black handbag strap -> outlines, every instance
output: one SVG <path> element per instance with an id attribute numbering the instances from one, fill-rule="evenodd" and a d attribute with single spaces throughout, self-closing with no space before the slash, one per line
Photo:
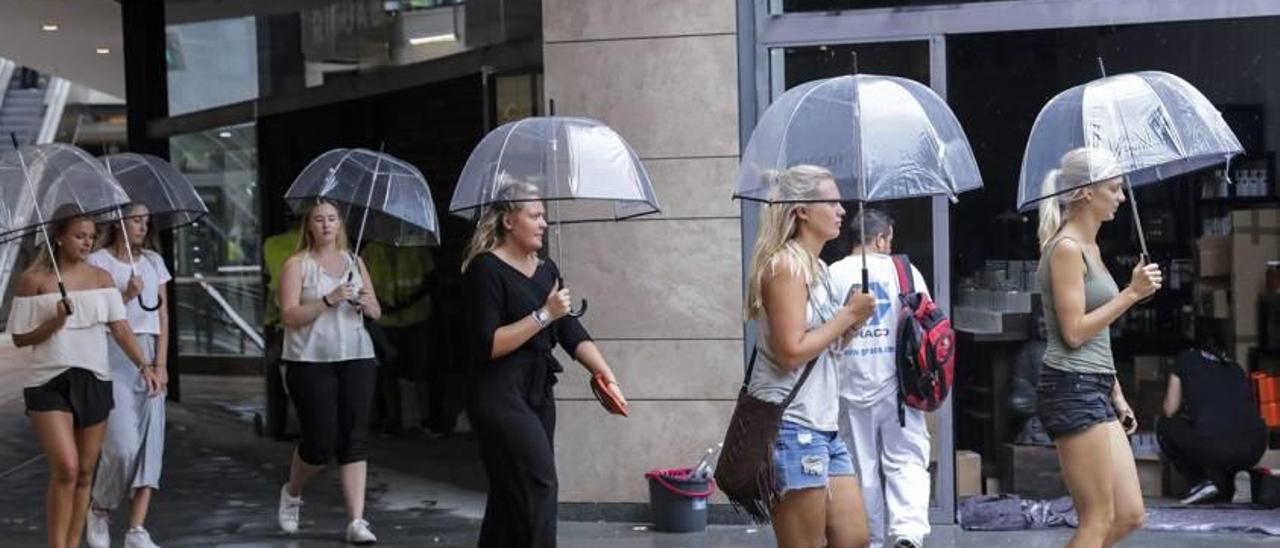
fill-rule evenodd
<path id="1" fill-rule="evenodd" d="M 808 361 L 802 374 L 784 400 L 780 404 L 784 409 L 789 406 L 802 386 L 810 375 L 822 353 L 819 355 Z M 759 347 L 753 346 L 752 352 L 740 392 L 745 393 L 747 392 L 755 362 L 759 351 Z"/>

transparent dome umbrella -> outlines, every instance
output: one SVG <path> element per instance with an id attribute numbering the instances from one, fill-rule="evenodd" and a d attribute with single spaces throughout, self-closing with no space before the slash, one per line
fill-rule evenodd
<path id="1" fill-rule="evenodd" d="M 1019 185 L 1017 207 L 1022 211 L 1038 208 L 1040 201 L 1094 183 L 1123 176 L 1145 261 L 1149 257 L 1132 188 L 1229 161 L 1232 156 L 1242 152 L 1241 144 L 1213 105 L 1194 87 L 1180 78 L 1166 72 L 1146 71 L 1105 77 L 1064 91 L 1051 99 L 1041 110 L 1032 128 L 1024 155 Z M 1074 150 L 1083 155 L 1090 177 L 1073 186 L 1051 188 L 1046 183 L 1048 176 L 1059 168 L 1066 155 Z"/>
<path id="2" fill-rule="evenodd" d="M 133 153 L 121 153 L 101 157 L 100 160 L 108 172 L 112 174 L 130 197 L 131 205 L 140 204 L 146 207 L 153 227 L 157 230 L 171 230 L 194 223 L 209 212 L 206 206 L 187 177 L 181 173 L 168 162 L 156 156 Z M 123 238 L 133 274 L 137 276 L 137 267 L 128 237 Z M 159 300 L 153 304 L 145 304 L 140 293 L 138 297 L 140 308 L 149 311 L 157 310 L 161 304 Z M 124 222 L 127 206 L 119 212 L 119 222 L 122 234 L 126 233 Z"/>
<path id="3" fill-rule="evenodd" d="M 562 224 L 624 220 L 661 211 L 649 177 L 638 157 L 624 139 L 610 127 L 598 121 L 576 117 L 549 116 L 527 118 L 505 124 L 488 133 L 471 154 L 463 170 L 451 200 L 449 212 L 475 222 L 485 208 L 494 204 L 527 201 L 547 202 L 547 220 L 555 225 L 557 264 L 564 269 L 564 243 L 561 231 Z M 584 298 L 579 309 L 570 313 L 576 316 L 585 313 L 587 303 Z"/>
<path id="4" fill-rule="evenodd" d="M 82 215 L 94 216 L 98 222 L 116 219 L 121 207 L 131 202 L 128 195 L 111 174 L 90 154 L 72 145 L 54 143 L 17 147 L 0 155 L 0 204 L 0 242 L 13 241 L 32 234 L 39 234 L 50 257 L 60 292 L 65 300 L 66 290 L 48 231 L 48 224 Z"/>
<path id="5" fill-rule="evenodd" d="M 794 201 L 778 196 L 774 175 L 796 165 L 815 165 L 832 171 L 841 201 L 857 201 L 860 214 L 866 202 L 940 195 L 956 200 L 957 194 L 982 187 L 981 177 L 965 133 L 948 105 L 928 87 L 909 79 L 868 74 L 855 74 L 806 82 L 785 92 L 769 106 L 752 133 L 742 157 L 737 189 L 733 198 L 770 203 Z M 863 246 L 863 291 L 868 290 L 864 237 Z"/>
<path id="6" fill-rule="evenodd" d="M 285 194 L 286 201 L 294 213 L 301 215 L 311 203 L 321 198 L 337 203 L 346 226 L 357 226 L 356 249 L 357 253 L 365 238 L 395 246 L 413 246 L 438 245 L 440 241 L 438 218 L 427 181 L 418 169 L 411 164 L 388 154 L 364 149 L 338 149 L 328 151 L 316 158 L 299 174 Z"/>

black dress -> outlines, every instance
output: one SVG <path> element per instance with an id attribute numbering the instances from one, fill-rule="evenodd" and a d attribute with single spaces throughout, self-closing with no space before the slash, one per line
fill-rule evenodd
<path id="1" fill-rule="evenodd" d="M 558 489 L 553 450 L 555 406 L 552 390 L 556 373 L 563 370 L 551 353 L 556 342 L 571 355 L 589 336 L 576 319 L 568 316 L 554 322 L 512 353 L 496 359 L 489 358 L 496 329 L 521 320 L 543 305 L 560 273 L 550 260 L 543 261 L 530 278 L 489 252 L 474 257 L 464 274 L 465 324 L 467 339 L 470 391 L 467 414 L 475 431 L 489 482 L 486 509 L 479 542 L 479 547 L 555 547 Z"/>

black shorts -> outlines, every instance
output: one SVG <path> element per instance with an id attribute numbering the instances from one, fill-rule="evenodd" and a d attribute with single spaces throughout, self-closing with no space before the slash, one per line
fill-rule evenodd
<path id="1" fill-rule="evenodd" d="M 1082 431 L 1092 426 L 1118 420 L 1111 397 L 1116 376 L 1109 374 L 1079 373 L 1067 372 L 1043 366 L 1037 388 L 1037 413 L 1050 439 Z"/>
<path id="2" fill-rule="evenodd" d="M 95 425 L 106 420 L 114 406 L 113 387 L 112 382 L 100 380 L 91 372 L 85 369 L 72 367 L 40 386 L 24 388 L 23 395 L 27 413 L 51 411 L 66 411 L 72 414 L 74 427 L 78 429 Z"/>

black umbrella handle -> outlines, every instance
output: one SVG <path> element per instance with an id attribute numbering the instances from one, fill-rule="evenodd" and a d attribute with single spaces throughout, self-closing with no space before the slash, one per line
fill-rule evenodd
<path id="1" fill-rule="evenodd" d="M 64 283 L 60 279 L 57 283 L 62 300 L 61 302 L 64 308 L 69 316 L 73 314 L 73 309 L 68 298 L 68 294 Z"/>
<path id="2" fill-rule="evenodd" d="M 157 299 L 154 305 L 147 305 L 140 293 L 137 298 L 140 308 L 145 311 L 149 312 L 153 312 L 159 310 L 163 301 L 163 297 L 157 295 Z"/>
<path id="3" fill-rule="evenodd" d="M 348 303 L 355 307 L 359 308 L 361 303 L 358 298 L 351 298 L 353 299 L 348 299 Z M 353 271 L 348 271 L 346 279 L 346 283 L 349 284 L 353 283 Z M 363 312 L 361 308 L 362 314 Z"/>
<path id="4" fill-rule="evenodd" d="M 869 273 L 868 269 L 864 267 L 861 271 L 862 280 L 861 291 L 863 294 L 869 293 Z"/>
<path id="5" fill-rule="evenodd" d="M 571 309 L 566 315 L 570 317 L 578 318 L 584 315 L 588 309 L 588 300 L 584 298 L 580 300 L 580 307 L 576 310 Z M 564 290 L 565 287 L 563 277 L 559 277 L 559 287 Z"/>

